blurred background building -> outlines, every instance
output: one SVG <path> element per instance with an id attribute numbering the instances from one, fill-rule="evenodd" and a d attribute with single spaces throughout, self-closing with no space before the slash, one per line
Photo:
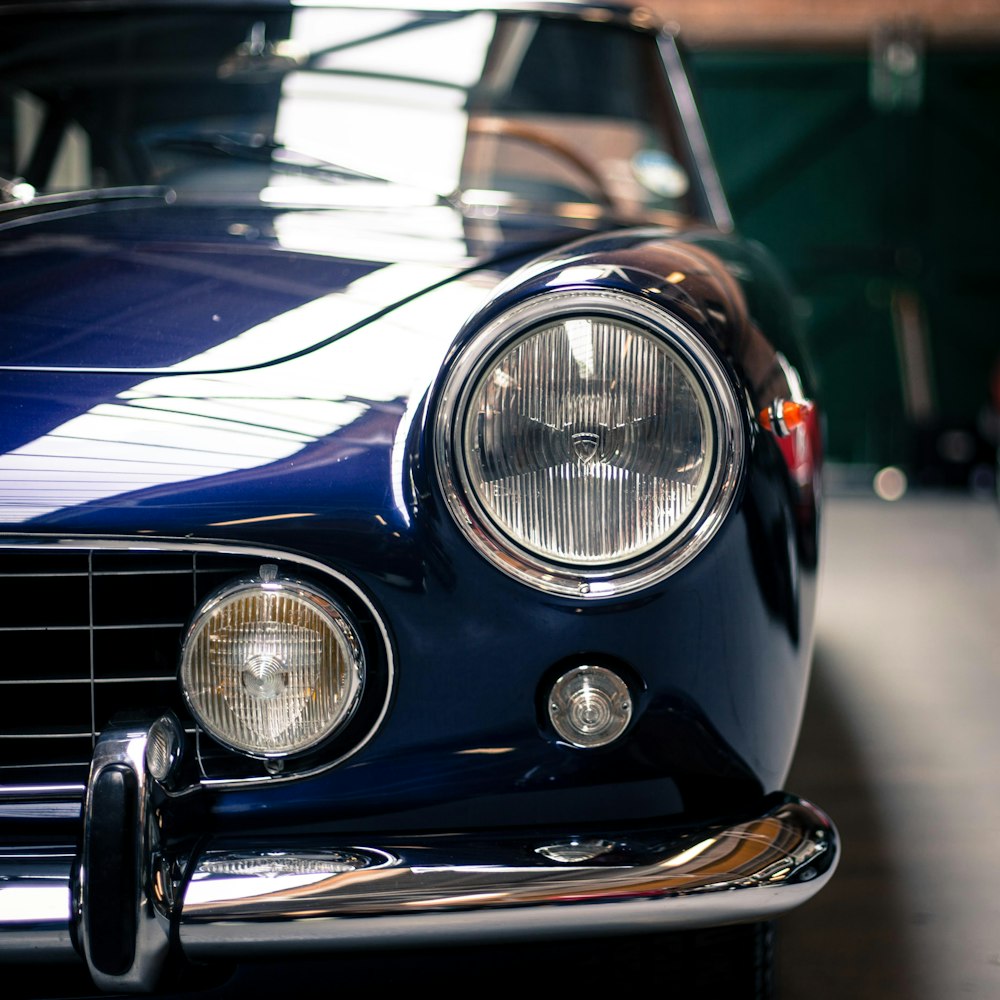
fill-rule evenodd
<path id="1" fill-rule="evenodd" d="M 1000 0 L 656 0 L 651 4 L 663 18 L 676 23 L 693 56 L 694 73 L 709 135 L 739 229 L 775 250 L 801 292 L 804 318 L 828 419 L 829 458 L 853 465 L 859 478 L 888 465 L 905 467 L 916 483 L 988 491 L 993 487 L 1000 392 L 1000 245 L 1000 189 L 996 170 L 1000 155 Z"/>

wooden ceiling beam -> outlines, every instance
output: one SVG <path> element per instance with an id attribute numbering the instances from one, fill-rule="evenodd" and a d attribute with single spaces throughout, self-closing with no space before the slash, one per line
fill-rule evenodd
<path id="1" fill-rule="evenodd" d="M 691 47 L 866 47 L 877 28 L 889 25 L 911 25 L 932 45 L 1000 45 L 1000 0 L 645 0 L 644 5 L 651 8 L 664 20 L 678 25 L 682 36 Z"/>

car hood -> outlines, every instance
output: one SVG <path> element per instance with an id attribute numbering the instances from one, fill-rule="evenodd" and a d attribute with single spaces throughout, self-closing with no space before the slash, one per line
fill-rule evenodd
<path id="1" fill-rule="evenodd" d="M 247 538 L 259 519 L 274 539 L 273 518 L 294 514 L 319 527 L 343 557 L 359 534 L 358 511 L 400 531 L 406 437 L 440 365 L 462 325 L 490 299 L 498 282 L 538 252 L 545 241 L 565 242 L 568 232 L 532 227 L 512 238 L 468 239 L 453 216 L 359 218 L 342 213 L 283 213 L 131 206 L 21 218 L 0 227 L 0 529 L 215 536 L 233 531 Z"/>
<path id="2" fill-rule="evenodd" d="M 16 212 L 0 216 L 0 367 L 146 373 L 229 371 L 256 367 L 308 352 L 457 276 L 566 237 L 566 231 L 542 226 L 506 235 L 497 227 L 472 239 L 462 218 L 447 206 L 377 213 L 214 208 L 129 202 L 92 204 L 34 215 Z"/>

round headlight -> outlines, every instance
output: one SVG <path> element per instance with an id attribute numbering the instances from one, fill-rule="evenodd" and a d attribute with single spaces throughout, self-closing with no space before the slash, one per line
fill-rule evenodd
<path id="1" fill-rule="evenodd" d="M 468 346 L 446 381 L 437 430 L 437 467 L 450 508 L 466 534 L 500 568 L 523 581 L 552 592 L 589 596 L 628 592 L 646 586 L 683 565 L 711 536 L 732 501 L 742 442 L 735 396 L 719 361 L 691 330 L 660 308 L 617 292 L 560 292 L 533 299 L 488 325 Z"/>
<path id="2" fill-rule="evenodd" d="M 196 616 L 186 638 L 182 655 L 181 680 L 186 698 L 197 720 L 212 736 L 234 748 L 256 756 L 278 757 L 307 750 L 329 737 L 350 719 L 359 701 L 365 670 L 363 651 L 346 613 L 334 601 L 301 582 L 284 580 L 235 582 L 208 600 Z"/>

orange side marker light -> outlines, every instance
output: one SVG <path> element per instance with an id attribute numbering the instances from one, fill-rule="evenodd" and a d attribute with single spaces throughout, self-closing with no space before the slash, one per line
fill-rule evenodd
<path id="1" fill-rule="evenodd" d="M 763 428 L 772 432 L 779 437 L 788 436 L 793 430 L 804 422 L 808 414 L 812 411 L 814 404 L 809 401 L 795 402 L 777 397 L 769 406 L 760 411 L 758 415 L 758 421 Z"/>

